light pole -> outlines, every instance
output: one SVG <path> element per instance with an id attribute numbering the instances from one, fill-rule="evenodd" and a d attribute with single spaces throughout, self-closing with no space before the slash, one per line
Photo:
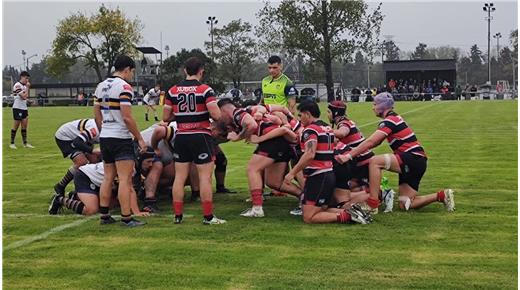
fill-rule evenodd
<path id="1" fill-rule="evenodd" d="M 214 37 L 213 28 L 218 22 L 218 21 L 215 16 L 209 16 L 207 22 L 206 20 L 206 24 L 210 25 L 211 46 L 211 53 L 212 53 L 211 57 L 213 60 L 214 56 Z"/>
<path id="2" fill-rule="evenodd" d="M 23 70 L 23 66 L 26 62 L 26 57 L 25 59 L 26 54 L 27 54 L 25 50 L 22 50 L 21 52 L 23 60 L 22 66 L 21 66 Z"/>
<path id="3" fill-rule="evenodd" d="M 485 3 L 483 7 L 483 11 L 488 13 L 488 17 L 486 19 L 488 22 L 488 53 L 487 57 L 488 65 L 488 81 L 490 85 L 491 83 L 491 79 L 490 74 L 491 76 L 490 59 L 490 37 L 491 39 L 490 30 L 490 22 L 492 18 L 491 17 L 491 12 L 493 12 L 495 11 L 495 7 L 493 7 L 493 3 L 489 2 L 491 3 Z"/>
<path id="4" fill-rule="evenodd" d="M 29 71 L 29 60 L 34 57 L 38 56 L 39 55 L 35 54 L 33 55 L 32 55 L 26 58 L 26 70 Z"/>
<path id="5" fill-rule="evenodd" d="M 166 58 L 170 57 L 169 56 L 169 52 L 170 48 L 169 45 L 166 45 L 164 49 L 165 49 L 166 53 Z"/>
<path id="6" fill-rule="evenodd" d="M 500 32 L 497 33 L 493 35 L 494 39 L 495 37 L 497 41 L 497 63 L 498 61 L 500 56 L 499 45 L 499 40 L 502 36 Z"/>

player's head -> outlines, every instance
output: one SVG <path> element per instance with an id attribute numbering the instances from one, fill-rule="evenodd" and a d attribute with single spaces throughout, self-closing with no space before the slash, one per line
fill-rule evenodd
<path id="1" fill-rule="evenodd" d="M 389 111 L 393 109 L 394 104 L 394 100 L 391 94 L 387 92 L 382 92 L 374 97 L 373 106 L 373 111 L 375 112 L 376 116 L 383 118 L 386 114 Z"/>
<path id="2" fill-rule="evenodd" d="M 136 171 L 141 174 L 145 176 L 147 176 L 147 175 L 151 168 L 156 157 L 155 153 L 152 147 L 148 146 L 145 152 L 143 153 L 138 153 L 137 158 L 136 167 Z"/>
<path id="3" fill-rule="evenodd" d="M 30 74 L 26 71 L 22 71 L 20 74 L 20 82 L 24 84 L 29 80 L 30 76 Z"/>
<path id="4" fill-rule="evenodd" d="M 185 72 L 187 76 L 197 76 L 199 80 L 203 78 L 202 77 L 204 72 L 204 64 L 202 60 L 201 60 L 197 57 L 190 57 L 185 61 L 184 66 L 184 72 Z"/>
<path id="5" fill-rule="evenodd" d="M 319 107 L 316 102 L 310 101 L 305 101 L 301 103 L 300 103 L 298 107 L 298 111 L 300 112 L 298 115 L 303 126 L 307 126 L 311 123 L 313 122 L 320 117 L 321 113 Z"/>
<path id="6" fill-rule="evenodd" d="M 114 63 L 114 68 L 116 73 L 125 80 L 128 81 L 132 80 L 134 75 L 135 67 L 135 63 L 133 59 L 126 55 L 118 55 Z"/>
<path id="7" fill-rule="evenodd" d="M 267 62 L 268 62 L 268 68 L 269 74 L 273 77 L 277 77 L 281 74 L 282 68 L 282 61 L 280 57 L 275 55 L 271 56 L 270 56 Z"/>
<path id="8" fill-rule="evenodd" d="M 156 83 L 154 88 L 155 88 L 156 91 L 159 91 L 160 89 L 160 84 L 158 83 Z"/>
<path id="9" fill-rule="evenodd" d="M 344 116 L 346 112 L 346 105 L 343 101 L 337 100 L 333 101 L 328 104 L 328 117 L 330 122 L 334 122 L 334 120 L 338 117 Z"/>
<path id="10" fill-rule="evenodd" d="M 232 122 L 231 121 L 233 113 L 237 106 L 233 101 L 231 98 L 221 98 L 217 103 L 218 106 L 223 114 L 222 113 L 223 119 L 226 123 Z"/>

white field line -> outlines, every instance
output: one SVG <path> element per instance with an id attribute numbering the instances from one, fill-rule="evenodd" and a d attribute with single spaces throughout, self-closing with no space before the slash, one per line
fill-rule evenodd
<path id="1" fill-rule="evenodd" d="M 4 247 L 3 251 L 6 251 L 18 248 L 27 245 L 36 241 L 43 240 L 52 234 L 60 232 L 69 228 L 76 227 L 96 217 L 97 216 L 92 216 L 87 218 L 82 219 L 63 225 L 52 228 L 45 232 L 41 234 L 29 237 L 25 239 L 12 243 L 5 247 Z M 435 102 L 434 104 L 427 106 L 414 109 L 400 114 L 400 115 L 404 115 L 431 107 L 441 102 Z M 47 215 L 41 215 L 19 214 L 7 214 L 3 216 L 10 217 L 37 216 L 49 216 Z M 364 127 L 381 122 L 378 120 L 376 121 L 370 122 L 357 127 L 360 128 Z"/>
<path id="2" fill-rule="evenodd" d="M 96 217 L 97 216 L 93 216 L 86 218 L 75 221 L 74 222 L 59 226 L 52 228 L 49 230 L 41 234 L 37 235 L 15 242 L 12 243 L 5 247 L 4 246 L 3 252 L 21 247 L 27 245 L 36 241 L 43 240 L 45 239 L 52 234 L 60 232 L 69 228 L 75 227 L 80 225 Z"/>
<path id="3" fill-rule="evenodd" d="M 405 112 L 398 115 L 404 115 L 418 111 L 428 108 L 429 108 L 438 104 L 442 102 L 434 102 L 433 104 L 426 106 L 418 108 L 408 111 Z M 371 122 L 363 124 L 363 125 L 358 126 L 358 128 L 362 128 L 370 125 L 377 124 L 381 122 L 381 120 L 377 120 L 372 122 Z"/>

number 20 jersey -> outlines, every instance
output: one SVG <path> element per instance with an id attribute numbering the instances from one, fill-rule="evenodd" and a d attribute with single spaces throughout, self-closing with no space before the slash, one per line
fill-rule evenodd
<path id="1" fill-rule="evenodd" d="M 192 134 L 197 133 L 210 134 L 210 116 L 207 108 L 207 104 L 216 102 L 215 94 L 212 88 L 205 84 L 201 84 L 198 80 L 185 80 L 169 89 L 166 99 L 165 105 L 171 107 L 174 114 L 178 129 L 178 134 Z"/>

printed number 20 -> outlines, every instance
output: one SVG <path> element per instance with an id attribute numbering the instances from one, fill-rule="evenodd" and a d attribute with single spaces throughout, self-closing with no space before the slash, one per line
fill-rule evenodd
<path id="1" fill-rule="evenodd" d="M 190 93 L 188 94 L 180 94 L 178 95 L 179 101 L 178 105 L 179 107 L 179 112 L 195 112 L 196 110 L 196 97 L 194 93 Z"/>

